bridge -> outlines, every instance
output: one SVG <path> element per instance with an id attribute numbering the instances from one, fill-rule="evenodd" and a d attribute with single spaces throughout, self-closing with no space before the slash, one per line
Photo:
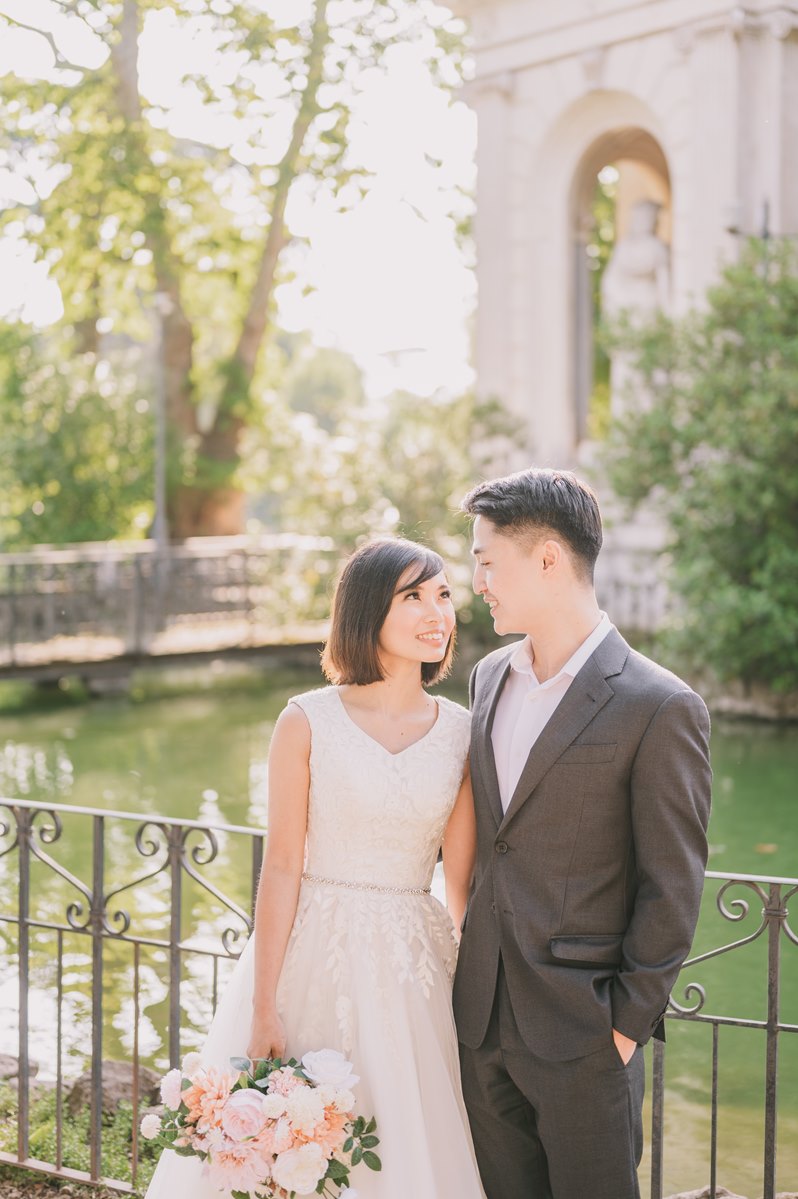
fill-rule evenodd
<path id="1" fill-rule="evenodd" d="M 0 680 L 54 681 L 73 674 L 98 688 L 129 677 L 133 670 L 148 665 L 185 664 L 219 658 L 251 660 L 262 656 L 289 663 L 316 651 L 326 632 L 330 597 L 342 554 L 330 539 L 291 535 L 270 535 L 257 537 L 196 538 L 164 549 L 152 541 L 88 543 L 61 549 L 41 547 L 26 553 L 0 555 Z M 600 602 L 626 633 L 650 633 L 660 627 L 668 606 L 661 578 L 661 558 L 656 549 L 610 542 L 602 553 L 597 581 Z M 465 544 L 461 559 L 450 564 L 458 602 L 467 602 L 469 567 Z"/>

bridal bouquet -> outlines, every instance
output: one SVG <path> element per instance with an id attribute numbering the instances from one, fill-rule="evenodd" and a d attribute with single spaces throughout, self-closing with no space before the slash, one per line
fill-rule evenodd
<path id="1" fill-rule="evenodd" d="M 350 1170 L 361 1162 L 374 1171 L 382 1167 L 374 1149 L 380 1141 L 375 1135 L 376 1121 L 354 1116 L 355 1099 L 351 1089 L 359 1080 L 348 1061 L 337 1051 L 326 1049 L 305 1054 L 301 1060 L 231 1058 L 229 1071 L 204 1066 L 198 1053 L 187 1054 L 180 1069 L 171 1070 L 160 1083 L 165 1110 L 162 1118 L 153 1112 L 142 1119 L 141 1134 L 184 1156 L 197 1156 L 204 1162 L 202 1174 L 213 1186 L 236 1199 L 286 1199 L 297 1195 L 356 1196 L 348 1187 Z"/>

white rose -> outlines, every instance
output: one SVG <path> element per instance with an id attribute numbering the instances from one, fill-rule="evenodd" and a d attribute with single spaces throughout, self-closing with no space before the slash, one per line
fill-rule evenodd
<path id="1" fill-rule="evenodd" d="M 153 1139 L 158 1136 L 161 1128 L 161 1119 L 156 1113 L 149 1113 L 142 1118 L 140 1127 L 141 1135 L 146 1139 Z"/>
<path id="2" fill-rule="evenodd" d="M 328 1162 L 320 1146 L 312 1142 L 295 1149 L 290 1149 L 276 1157 L 272 1169 L 272 1176 L 275 1182 L 289 1192 L 293 1191 L 301 1195 L 314 1194 L 319 1181 L 326 1173 Z"/>
<path id="3" fill-rule="evenodd" d="M 359 1199 L 358 1193 L 355 1189 L 347 1187 L 340 1192 L 339 1199 Z"/>
<path id="4" fill-rule="evenodd" d="M 324 1105 L 322 1097 L 314 1089 L 307 1087 L 302 1087 L 293 1092 L 286 1100 L 285 1114 L 293 1129 L 308 1136 L 312 1135 L 318 1124 L 324 1120 Z"/>
<path id="5" fill-rule="evenodd" d="M 166 1107 L 172 1110 L 177 1110 L 181 1104 L 182 1086 L 182 1074 L 180 1069 L 175 1068 L 166 1075 L 161 1082 L 160 1087 L 161 1098 Z"/>
<path id="6" fill-rule="evenodd" d="M 184 1076 L 191 1078 L 195 1072 L 199 1070 L 202 1064 L 202 1059 L 200 1054 L 196 1052 L 191 1052 L 184 1055 L 181 1065 L 181 1069 Z"/>
<path id="7" fill-rule="evenodd" d="M 354 1087 L 359 1080 L 359 1076 L 355 1075 L 352 1070 L 352 1065 L 340 1052 L 329 1049 L 323 1049 L 318 1051 L 306 1053 L 302 1059 L 302 1068 L 307 1077 L 318 1085 L 330 1084 L 340 1089 Z"/>

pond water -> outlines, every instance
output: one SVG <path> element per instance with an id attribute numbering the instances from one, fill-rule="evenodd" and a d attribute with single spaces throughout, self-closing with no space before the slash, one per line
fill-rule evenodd
<path id="1" fill-rule="evenodd" d="M 288 696 L 317 684 L 317 677 L 252 676 L 217 680 L 209 675 L 185 679 L 173 694 L 140 690 L 128 698 L 28 709 L 0 716 L 0 795 L 151 815 L 266 828 L 266 759 L 273 725 Z M 798 739 L 794 728 L 715 722 L 712 745 L 715 780 L 709 869 L 798 878 Z M 751 1199 L 762 1195 L 761 1142 L 765 1049 L 762 1031 L 724 1028 L 720 1037 L 719 1183 Z M 666 1062 L 666 1194 L 708 1183 L 710 1028 L 670 1021 Z M 706 1012 L 762 1020 L 765 1014 L 766 944 L 762 936 L 752 944 L 685 973 L 675 997 L 684 1003 L 684 984 L 698 981 L 707 989 Z M 85 1058 L 89 1007 L 87 938 L 69 934 L 63 939 L 66 1073 L 76 1073 Z M 783 1035 L 780 1053 L 778 1191 L 798 1190 L 798 1035 Z M 142 1058 L 160 1067 L 165 1062 L 167 1017 L 167 960 L 161 949 L 141 958 L 142 1009 L 138 1026 Z M 108 954 L 104 987 L 108 1025 L 104 1033 L 104 1056 L 126 1057 L 132 1046 L 131 969 L 129 947 L 115 942 Z M 44 1076 L 53 1053 L 52 934 L 35 935 L 32 958 L 32 1039 Z M 251 850 L 246 837 L 224 836 L 207 878 L 243 908 L 248 908 Z M 709 884 L 693 953 L 740 939 L 757 928 L 762 905 L 752 892 L 749 916 L 734 924 L 720 915 L 715 900 L 720 883 Z M 213 1004 L 208 960 L 199 956 L 184 963 L 185 1049 L 196 1046 Z M 119 897 L 139 933 L 161 937 L 168 919 L 168 878 L 163 874 Z M 228 926 L 243 934 L 243 925 L 197 884 L 185 891 L 183 932 L 206 944 Z M 137 825 L 108 821 L 106 884 L 120 886 L 151 868 L 132 844 Z M 91 881 L 90 823 L 75 820 L 47 851 L 78 880 Z M 4 925 L 6 949 L 0 980 L 0 1052 L 15 1052 L 15 929 Z M 40 917 L 62 920 L 66 904 L 77 897 L 73 886 L 36 862 L 33 872 L 33 909 Z M 798 1025 L 798 948 L 782 937 L 782 1020 Z M 5 912 L 15 903 L 16 854 L 0 859 L 0 897 Z M 465 690 L 452 685 L 446 693 L 463 702 Z M 726 901 L 747 896 L 738 888 Z"/>

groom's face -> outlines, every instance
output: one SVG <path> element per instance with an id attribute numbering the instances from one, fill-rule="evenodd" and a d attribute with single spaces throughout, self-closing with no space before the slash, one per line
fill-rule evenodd
<path id="1" fill-rule="evenodd" d="M 472 586 L 474 590 L 489 606 L 497 634 L 532 633 L 535 623 L 535 616 L 543 599 L 541 555 L 525 543 L 504 534 L 486 518 L 478 515 L 474 520 L 472 552 L 475 564 Z"/>

